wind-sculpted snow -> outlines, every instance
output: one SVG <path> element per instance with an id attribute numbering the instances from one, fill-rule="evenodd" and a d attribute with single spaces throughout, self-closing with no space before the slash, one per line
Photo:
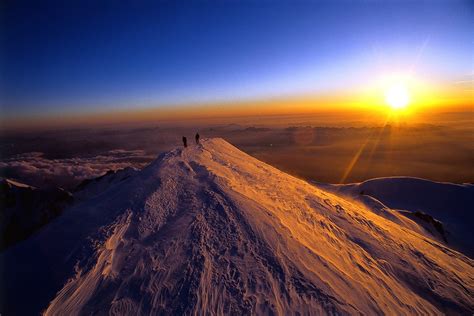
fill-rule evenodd
<path id="1" fill-rule="evenodd" d="M 418 314 L 473 313 L 474 268 L 472 260 L 402 225 L 378 215 L 363 206 L 319 189 L 302 180 L 295 178 L 249 156 L 221 139 L 204 139 L 201 145 L 171 151 L 161 156 L 145 169 L 97 196 L 68 211 L 39 236 L 36 242 L 50 240 L 61 233 L 68 236 L 61 245 L 52 246 L 56 257 L 56 267 L 77 257 L 74 269 L 64 273 L 65 278 L 45 311 L 45 315 L 104 314 L 120 315 L 153 314 L 280 314 Z"/>

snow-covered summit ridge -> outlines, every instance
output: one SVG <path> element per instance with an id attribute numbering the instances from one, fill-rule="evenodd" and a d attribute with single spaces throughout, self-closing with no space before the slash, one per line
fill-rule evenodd
<path id="1" fill-rule="evenodd" d="M 145 169 L 118 183 L 111 188 L 71 209 L 44 230 L 36 239 L 16 251 L 27 252 L 49 242 L 55 253 L 51 270 L 62 269 L 65 277 L 52 294 L 45 315 L 106 313 L 115 314 L 312 314 L 422 314 L 469 313 L 473 312 L 474 274 L 473 260 L 403 225 L 387 219 L 350 200 L 322 190 L 306 182 L 284 173 L 248 155 L 221 139 L 203 139 L 200 144 L 173 150 L 162 155 Z M 77 258 L 74 269 L 66 264 Z M 89 245 L 86 252 L 80 246 Z"/>

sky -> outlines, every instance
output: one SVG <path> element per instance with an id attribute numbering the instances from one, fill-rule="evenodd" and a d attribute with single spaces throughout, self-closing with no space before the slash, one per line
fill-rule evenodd
<path id="1" fill-rule="evenodd" d="M 474 69 L 473 54 L 474 4 L 470 1 L 299 1 L 295 2 L 269 1 L 122 2 L 106 1 L 37 2 L 7 1 L 1 3 L 0 54 L 0 103 L 2 116 L 7 119 L 130 110 L 212 102 L 228 102 L 258 99 L 278 98 L 297 95 L 350 93 L 370 84 L 376 78 L 385 74 L 410 72 L 419 77 L 449 85 L 466 84 L 471 91 Z"/>

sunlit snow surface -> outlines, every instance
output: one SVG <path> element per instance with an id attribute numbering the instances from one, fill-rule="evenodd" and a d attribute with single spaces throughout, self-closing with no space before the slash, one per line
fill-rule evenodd
<path id="1" fill-rule="evenodd" d="M 12 311 L 15 302 L 21 302 L 41 291 L 32 301 L 32 305 L 50 315 L 106 313 L 121 315 L 150 314 L 269 314 L 295 314 L 416 314 L 473 313 L 474 273 L 473 260 L 422 234 L 416 223 L 401 215 L 389 218 L 372 211 L 365 205 L 342 196 L 337 196 L 282 172 L 244 153 L 221 139 L 204 139 L 201 144 L 177 149 L 162 155 L 149 166 L 73 207 L 33 238 L 6 253 L 1 258 L 9 269 L 22 275 L 15 279 L 5 276 Z"/>

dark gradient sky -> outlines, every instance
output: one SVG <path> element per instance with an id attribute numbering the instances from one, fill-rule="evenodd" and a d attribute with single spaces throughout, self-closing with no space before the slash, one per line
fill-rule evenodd
<path id="1" fill-rule="evenodd" d="M 112 1 L 98 3 L 73 1 L 32 3 L 13 1 L 1 4 L 1 96 L 2 116 L 14 118 L 24 116 L 126 109 L 194 102 L 227 101 L 354 89 L 376 73 L 413 69 L 422 76 L 447 80 L 462 80 L 473 74 L 473 36 L 474 6 L 472 1 L 433 1 L 419 2 L 403 1 L 311 2 L 301 1 L 296 4 L 266 1 L 259 2 L 237 1 L 228 2 L 160 3 L 145 2 L 116 4 Z"/>

